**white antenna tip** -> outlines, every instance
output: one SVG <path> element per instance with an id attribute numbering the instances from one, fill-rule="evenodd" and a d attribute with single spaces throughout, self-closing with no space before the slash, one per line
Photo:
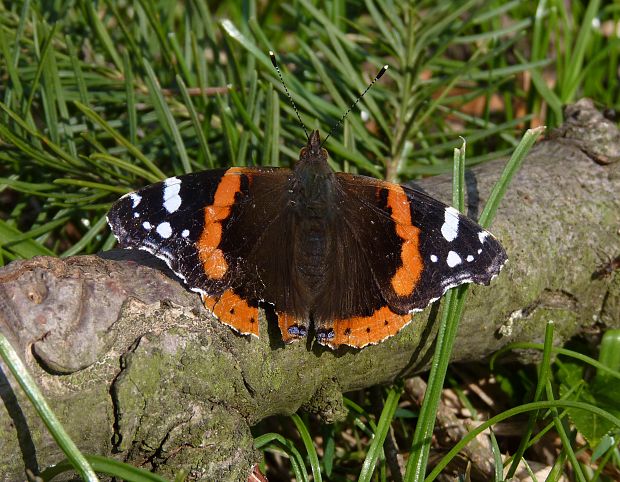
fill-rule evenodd
<path id="1" fill-rule="evenodd" d="M 389 66 L 390 65 L 386 64 L 383 66 L 384 70 L 388 70 Z"/>

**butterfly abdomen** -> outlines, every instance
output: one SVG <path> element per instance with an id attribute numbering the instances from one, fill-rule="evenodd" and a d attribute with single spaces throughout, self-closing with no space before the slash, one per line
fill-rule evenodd
<path id="1" fill-rule="evenodd" d="M 328 268 L 326 253 L 328 249 L 328 233 L 326 221 L 320 218 L 304 219 L 296 231 L 294 240 L 295 246 L 294 264 L 293 267 L 296 271 L 302 282 L 309 291 L 316 291 L 323 282 Z"/>

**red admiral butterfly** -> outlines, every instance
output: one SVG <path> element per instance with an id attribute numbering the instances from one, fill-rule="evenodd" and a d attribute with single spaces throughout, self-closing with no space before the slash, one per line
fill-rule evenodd
<path id="1" fill-rule="evenodd" d="M 392 336 L 410 322 L 412 312 L 420 310 L 458 284 L 473 282 L 487 285 L 507 259 L 499 242 L 487 231 L 451 207 L 409 187 L 362 176 L 333 171 L 327 162 L 328 153 L 321 145 L 318 131 L 313 131 L 294 168 L 232 167 L 173 177 L 124 196 L 109 210 L 108 222 L 122 247 L 143 249 L 164 260 L 192 291 L 199 292 L 206 307 L 223 323 L 241 333 L 258 336 L 258 308 L 261 301 L 273 305 L 278 316 L 278 324 L 285 343 L 304 337 L 313 323 L 318 342 L 335 348 L 343 344 L 360 348 Z"/>
<path id="2" fill-rule="evenodd" d="M 164 260 L 192 291 L 200 293 L 204 305 L 223 323 L 241 333 L 259 336 L 258 311 L 260 302 L 274 306 L 283 340 L 288 343 L 306 336 L 312 323 L 319 343 L 335 348 L 343 344 L 361 348 L 394 335 L 411 321 L 411 312 L 419 311 L 453 287 L 469 282 L 488 284 L 500 271 L 507 257 L 502 247 L 491 234 L 454 209 L 417 190 L 368 177 L 334 172 L 329 165 L 317 131 L 313 131 L 294 168 L 232 167 L 173 177 L 122 197 L 110 210 L 107 221 L 122 247 L 143 249 Z M 385 65 L 364 93 L 387 71 Z M 273 52 L 270 58 L 282 80 Z"/>

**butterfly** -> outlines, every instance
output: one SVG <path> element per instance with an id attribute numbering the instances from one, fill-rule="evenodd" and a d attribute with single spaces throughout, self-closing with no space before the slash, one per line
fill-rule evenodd
<path id="1" fill-rule="evenodd" d="M 294 168 L 258 167 L 231 167 L 172 177 L 123 196 L 109 209 L 108 222 L 121 247 L 144 250 L 165 261 L 190 290 L 199 293 L 205 306 L 216 318 L 241 334 L 259 335 L 259 306 L 271 305 L 275 311 L 283 340 L 288 343 L 307 337 L 312 328 L 316 341 L 333 349 L 343 345 L 361 348 L 393 336 L 411 321 L 412 313 L 423 309 L 451 288 L 464 283 L 488 284 L 500 271 L 508 256 L 496 238 L 472 220 L 419 190 L 377 179 L 335 171 L 328 165 L 328 154 L 321 144 L 318 130 L 311 132 Z"/>

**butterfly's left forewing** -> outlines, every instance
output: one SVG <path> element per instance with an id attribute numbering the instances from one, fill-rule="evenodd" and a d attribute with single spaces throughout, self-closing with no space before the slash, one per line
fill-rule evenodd
<path id="1" fill-rule="evenodd" d="M 200 293 L 204 304 L 222 322 L 242 333 L 258 335 L 258 301 L 262 299 L 264 286 L 255 265 L 247 261 L 256 247 L 261 245 L 261 235 L 275 223 L 284 209 L 284 199 L 274 194 L 284 192 L 290 173 L 288 169 L 266 168 L 230 168 L 207 171 L 170 178 L 124 196 L 112 207 L 108 215 L 108 221 L 121 247 L 145 250 L 161 259 L 194 291 Z"/>
<path id="2" fill-rule="evenodd" d="M 190 286 L 202 289 L 206 292 L 217 291 L 217 280 L 209 279 L 199 267 L 202 266 L 195 248 L 196 241 L 200 238 L 204 228 L 204 207 L 214 204 L 217 188 L 226 173 L 225 168 L 210 171 L 169 178 L 164 181 L 150 185 L 138 191 L 127 194 L 121 198 L 113 205 L 108 214 L 108 222 L 121 247 L 138 249 L 146 251 L 165 261 L 172 270 Z"/>

